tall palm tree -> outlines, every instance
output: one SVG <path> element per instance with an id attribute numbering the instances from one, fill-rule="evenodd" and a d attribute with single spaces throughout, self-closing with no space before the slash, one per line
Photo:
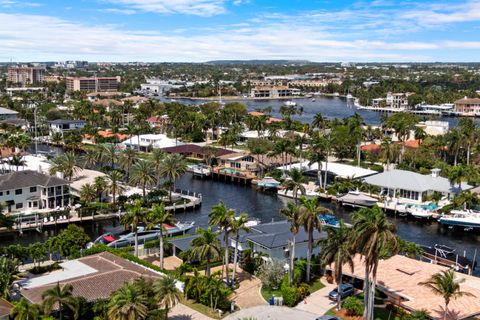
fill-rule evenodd
<path id="1" fill-rule="evenodd" d="M 48 172 L 52 175 L 56 174 L 57 172 L 61 172 L 67 180 L 71 181 L 74 174 L 80 169 L 77 165 L 77 157 L 74 152 L 71 151 L 57 157 L 52 160 L 52 164 Z"/>
<path id="2" fill-rule="evenodd" d="M 376 276 L 379 260 L 386 252 L 395 253 L 398 249 L 398 239 L 396 236 L 396 227 L 388 221 L 385 214 L 378 206 L 373 206 L 375 207 L 362 209 L 354 213 L 353 218 L 353 233 L 354 235 L 352 240 L 355 245 L 355 250 L 362 255 L 365 261 L 365 285 L 364 289 L 365 295 L 365 302 L 364 319 L 373 319 L 373 311 L 374 295 L 376 283 Z"/>
<path id="3" fill-rule="evenodd" d="M 115 168 L 115 163 L 118 157 L 118 150 L 116 145 L 114 144 L 109 144 L 111 145 L 106 145 L 101 148 L 103 148 L 103 152 L 101 158 L 102 162 L 106 163 L 110 166 L 111 170 Z"/>
<path id="4" fill-rule="evenodd" d="M 326 230 L 328 234 L 327 238 L 320 240 L 319 243 L 321 250 L 320 259 L 324 265 L 329 265 L 334 264 L 334 268 L 335 280 L 337 284 L 337 309 L 341 310 L 342 276 L 342 271 L 343 265 L 348 264 L 353 272 L 354 266 L 353 260 L 354 252 L 351 241 L 351 231 L 346 226 L 342 219 L 341 219 L 338 227 L 328 227 Z"/>
<path id="5" fill-rule="evenodd" d="M 209 277 L 211 273 L 210 270 L 210 264 L 212 259 L 218 259 L 221 254 L 221 247 L 219 242 L 217 238 L 217 234 L 210 227 L 206 229 L 198 229 L 197 233 L 199 236 L 192 240 L 192 247 L 191 253 L 192 257 L 197 259 L 201 261 L 206 261 L 206 276 Z"/>
<path id="6" fill-rule="evenodd" d="M 231 222 L 230 228 L 230 232 L 235 235 L 235 244 L 234 259 L 234 263 L 232 275 L 232 280 L 231 282 L 233 286 L 235 282 L 237 264 L 238 262 L 238 249 L 240 234 L 240 232 L 250 232 L 250 228 L 247 226 L 248 220 L 249 222 L 248 215 L 249 214 L 243 213 L 242 213 Z"/>
<path id="7" fill-rule="evenodd" d="M 121 168 L 126 172 L 127 176 L 127 180 L 128 180 L 130 172 L 131 167 L 138 161 L 138 156 L 137 151 L 131 148 L 127 148 L 120 153 L 120 157 L 119 162 Z"/>
<path id="8" fill-rule="evenodd" d="M 209 214 L 209 225 L 217 225 L 224 235 L 223 239 L 224 243 L 224 264 L 226 271 L 226 275 L 227 283 L 229 280 L 229 234 L 231 230 L 231 226 L 235 218 L 235 210 L 226 208 L 225 204 L 221 200 L 221 202 L 214 206 Z M 223 277 L 223 270 L 222 275 Z"/>
<path id="9" fill-rule="evenodd" d="M 116 202 L 116 196 L 122 194 L 124 190 L 125 192 L 125 187 L 121 184 L 121 180 L 123 176 L 121 172 L 117 170 L 112 170 L 107 176 L 107 181 L 108 185 L 107 189 L 111 192 L 112 196 L 113 205 L 115 206 Z"/>
<path id="10" fill-rule="evenodd" d="M 163 162 L 163 166 L 160 171 L 163 176 L 166 176 L 169 181 L 170 186 L 169 187 L 170 191 L 169 192 L 170 201 L 172 196 L 172 192 L 175 188 L 175 182 L 177 178 L 181 176 L 186 172 L 187 168 L 187 164 L 183 156 L 179 154 L 170 154 L 165 157 Z"/>
<path id="11" fill-rule="evenodd" d="M 95 188 L 92 184 L 86 183 L 88 184 L 83 185 L 80 190 L 80 199 L 87 204 L 94 201 L 96 197 L 97 193 Z"/>
<path id="12" fill-rule="evenodd" d="M 292 234 L 291 250 L 290 254 L 289 277 L 289 282 L 291 286 L 293 282 L 294 270 L 295 249 L 296 243 L 296 235 L 298 234 L 300 227 L 300 213 L 299 206 L 293 203 L 289 202 L 284 208 L 280 209 L 280 213 L 285 216 L 287 220 L 290 224 L 290 230 Z"/>
<path id="13" fill-rule="evenodd" d="M 42 294 L 44 314 L 50 314 L 54 307 L 58 305 L 59 314 L 59 318 L 63 320 L 63 312 L 64 306 L 71 310 L 74 314 L 74 318 L 78 320 L 78 314 L 79 308 L 77 299 L 72 295 L 73 287 L 71 284 L 66 284 L 61 288 L 58 282 L 55 287 L 45 290 Z"/>
<path id="14" fill-rule="evenodd" d="M 153 204 L 152 209 L 148 212 L 146 217 L 147 225 L 147 229 L 151 229 L 157 227 L 159 228 L 159 250 L 160 268 L 163 269 L 164 267 L 164 234 L 166 231 L 164 224 L 168 224 L 170 225 L 174 224 L 174 220 L 173 216 L 170 212 L 165 210 L 163 203 L 159 204 Z"/>
<path id="15" fill-rule="evenodd" d="M 108 188 L 108 184 L 107 179 L 103 176 L 97 176 L 96 178 L 95 176 L 93 187 L 95 188 L 99 203 L 100 202 L 101 202 L 104 194 Z"/>
<path id="16" fill-rule="evenodd" d="M 165 153 L 160 149 L 153 149 L 151 153 L 148 161 L 152 166 L 156 174 L 156 183 L 158 187 L 158 185 L 160 181 L 161 176 L 161 172 L 163 165 L 163 164 L 165 157 Z"/>
<path id="17" fill-rule="evenodd" d="M 435 294 L 443 297 L 445 302 L 445 307 L 443 320 L 447 319 L 448 311 L 448 306 L 452 299 L 459 298 L 463 296 L 475 296 L 469 292 L 461 291 L 460 284 L 466 280 L 464 278 L 458 279 L 455 274 L 454 270 L 446 270 L 439 273 L 433 274 L 428 281 L 418 283 L 421 285 L 427 287 Z"/>
<path id="18" fill-rule="evenodd" d="M 284 181 L 283 182 L 281 186 L 285 188 L 285 195 L 288 191 L 292 191 L 295 201 L 295 203 L 298 203 L 298 195 L 299 191 L 302 195 L 305 195 L 306 191 L 305 186 L 303 185 L 307 180 L 303 173 L 300 169 L 297 168 L 293 168 L 287 172 L 288 178 Z"/>
<path id="19" fill-rule="evenodd" d="M 394 145 L 391 139 L 387 137 L 382 140 L 380 146 L 384 160 L 387 166 L 387 170 L 391 169 L 390 168 L 390 163 L 394 157 Z"/>
<path id="20" fill-rule="evenodd" d="M 158 302 L 160 308 L 165 309 L 165 319 L 168 319 L 168 312 L 174 307 L 178 304 L 182 296 L 181 292 L 176 286 L 176 280 L 171 276 L 167 275 L 156 280 L 153 285 L 153 288 L 156 293 L 156 298 Z"/>
<path id="21" fill-rule="evenodd" d="M 148 299 L 134 284 L 128 283 L 123 286 L 111 296 L 108 306 L 108 320 L 140 320 L 146 318 L 148 311 Z"/>
<path id="22" fill-rule="evenodd" d="M 10 313 L 10 317 L 14 320 L 36 320 L 40 318 L 40 309 L 38 305 L 29 303 L 25 298 L 21 298 L 19 302 L 15 304 L 14 308 L 12 309 Z"/>
<path id="23" fill-rule="evenodd" d="M 149 186 L 154 185 L 156 180 L 155 175 L 153 169 L 147 161 L 139 161 L 132 166 L 131 174 L 129 178 L 130 182 L 135 185 L 140 185 L 142 189 L 142 192 L 144 199 L 146 195 L 146 187 Z"/>
<path id="24" fill-rule="evenodd" d="M 8 163 L 10 166 L 14 166 L 16 167 L 16 171 L 18 171 L 18 168 L 26 165 L 26 162 L 21 155 L 14 154 L 8 161 Z"/>
<path id="25" fill-rule="evenodd" d="M 125 225 L 130 225 L 135 235 L 135 251 L 134 253 L 137 258 L 138 256 L 138 231 L 137 229 L 139 224 L 144 221 L 145 217 L 145 210 L 142 206 L 142 200 L 138 199 L 132 204 L 126 205 L 126 212 L 121 218 L 121 223 Z"/>
<path id="26" fill-rule="evenodd" d="M 314 244 L 313 234 L 314 230 L 321 231 L 322 227 L 321 221 L 318 214 L 330 212 L 329 210 L 323 207 L 318 205 L 318 197 L 314 197 L 310 199 L 304 198 L 306 197 L 301 197 L 300 200 L 301 205 L 299 209 L 300 211 L 300 221 L 303 226 L 305 231 L 308 235 L 307 265 L 306 276 L 306 280 L 308 284 L 311 279 L 311 259 L 313 252 L 313 242 Z"/>

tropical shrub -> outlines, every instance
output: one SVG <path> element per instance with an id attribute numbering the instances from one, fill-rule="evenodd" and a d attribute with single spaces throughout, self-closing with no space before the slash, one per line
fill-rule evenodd
<path id="1" fill-rule="evenodd" d="M 263 285 L 271 289 L 278 289 L 280 286 L 284 277 L 285 272 L 284 267 L 284 263 L 278 260 L 274 260 L 274 261 L 261 265 L 257 271 L 256 276 L 261 280 Z"/>
<path id="2" fill-rule="evenodd" d="M 297 290 L 293 287 L 287 286 L 289 285 L 284 285 L 283 287 L 282 285 L 281 291 L 283 299 L 283 304 L 287 306 L 291 307 L 295 306 L 297 302 L 297 298 L 296 294 Z"/>
<path id="3" fill-rule="evenodd" d="M 348 315 L 353 316 L 361 316 L 363 313 L 363 304 L 361 300 L 355 297 L 351 296 L 346 299 L 345 300 L 342 305 L 343 308 L 347 311 Z"/>
<path id="4" fill-rule="evenodd" d="M 310 287 L 309 285 L 305 283 L 301 283 L 297 288 L 296 290 L 297 300 L 299 301 L 303 300 L 306 296 L 310 295 Z"/>

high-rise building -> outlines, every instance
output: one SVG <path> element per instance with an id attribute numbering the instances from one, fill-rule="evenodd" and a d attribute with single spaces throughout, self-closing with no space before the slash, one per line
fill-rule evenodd
<path id="1" fill-rule="evenodd" d="M 21 66 L 12 66 L 8 67 L 8 81 L 13 83 L 30 84 L 39 83 L 44 81 L 45 67 L 31 67 L 23 65 Z"/>
<path id="2" fill-rule="evenodd" d="M 86 91 L 93 92 L 100 91 L 104 92 L 113 91 L 117 91 L 121 79 L 118 75 L 117 77 L 66 77 L 66 85 L 67 91 Z"/>

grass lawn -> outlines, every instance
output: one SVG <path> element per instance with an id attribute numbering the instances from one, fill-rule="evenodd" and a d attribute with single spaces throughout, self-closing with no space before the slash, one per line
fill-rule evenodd
<path id="1" fill-rule="evenodd" d="M 268 302 L 271 296 L 275 296 L 278 297 L 282 296 L 281 291 L 280 289 L 275 290 L 271 290 L 263 286 L 262 285 L 261 292 L 261 293 L 264 299 Z"/>
<path id="2" fill-rule="evenodd" d="M 192 300 L 182 299 L 180 302 L 188 307 L 197 311 L 200 313 L 212 318 L 216 319 L 220 319 L 229 315 L 229 312 L 222 314 L 222 317 L 219 317 L 219 313 L 215 312 L 209 307 L 199 303 L 197 303 Z"/>
<path id="3" fill-rule="evenodd" d="M 321 282 L 321 278 L 317 278 L 319 279 L 315 279 L 310 285 L 310 292 L 312 293 L 321 289 L 325 287 L 325 285 Z"/>
<path id="4" fill-rule="evenodd" d="M 389 313 L 391 312 L 383 308 L 375 308 L 374 315 L 374 319 L 377 320 L 401 320 L 401 317 Z M 342 319 L 349 319 L 344 317 L 340 316 L 336 313 L 336 307 L 331 308 L 326 314 L 327 315 L 337 316 L 338 317 Z"/>

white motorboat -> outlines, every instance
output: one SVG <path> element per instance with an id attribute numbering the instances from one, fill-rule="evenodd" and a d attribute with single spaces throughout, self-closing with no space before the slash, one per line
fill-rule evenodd
<path id="1" fill-rule="evenodd" d="M 193 174 L 197 176 L 206 177 L 211 175 L 211 167 L 204 165 L 196 164 L 198 165 L 190 165 L 188 166 L 188 170 L 192 172 Z"/>
<path id="2" fill-rule="evenodd" d="M 432 217 L 434 213 L 434 212 L 426 208 L 415 206 L 407 206 L 406 211 L 414 217 L 417 218 L 423 218 L 427 219 Z"/>
<path id="3" fill-rule="evenodd" d="M 453 227 L 471 228 L 474 229 L 480 228 L 480 212 L 475 211 L 471 210 L 452 210 L 450 215 L 442 215 L 438 220 L 440 224 Z"/>
<path id="4" fill-rule="evenodd" d="M 372 197 L 358 191 L 349 191 L 348 193 L 338 198 L 338 201 L 345 205 L 355 206 L 370 207 L 374 206 L 378 201 L 378 199 Z"/>
<path id="5" fill-rule="evenodd" d="M 265 188 L 277 188 L 281 183 L 273 178 L 268 176 L 267 176 L 260 180 L 257 185 L 260 187 Z"/>
<path id="6" fill-rule="evenodd" d="M 292 101 L 286 101 L 285 104 L 287 106 L 295 106 L 298 104 L 296 102 Z"/>
<path id="7" fill-rule="evenodd" d="M 346 96 L 346 99 L 354 99 L 353 94 L 352 96 L 349 92 Z"/>

